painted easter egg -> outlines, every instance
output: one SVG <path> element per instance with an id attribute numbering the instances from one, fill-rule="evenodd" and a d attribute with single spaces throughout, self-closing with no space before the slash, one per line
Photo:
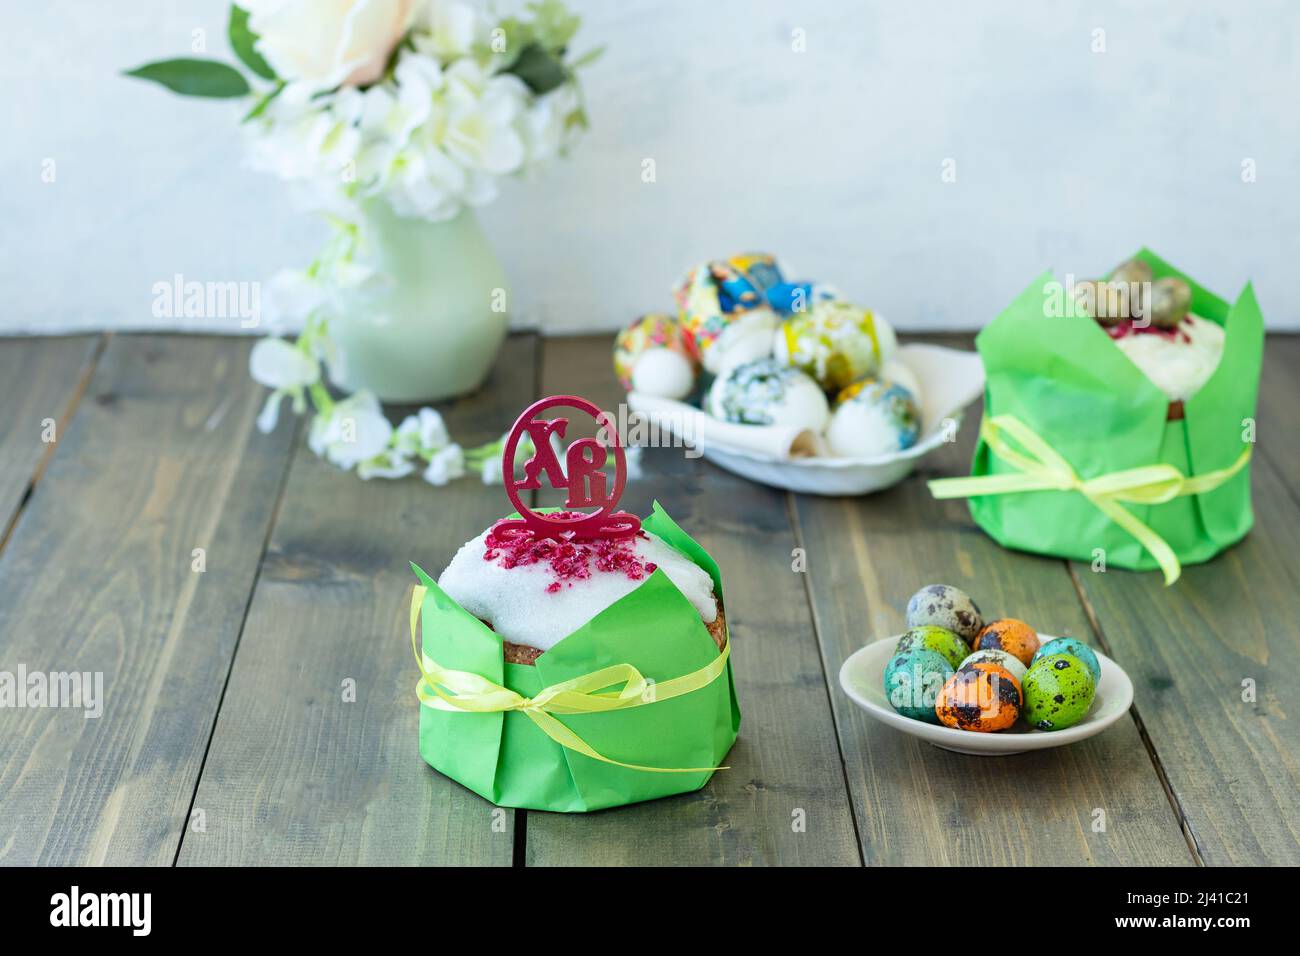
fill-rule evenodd
<path id="1" fill-rule="evenodd" d="M 827 443 L 832 453 L 844 457 L 871 458 L 903 451 L 916 443 L 920 432 L 920 413 L 912 394 L 902 386 L 885 381 L 865 380 L 853 384 L 842 390 L 838 396 L 826 433 Z"/>
<path id="2" fill-rule="evenodd" d="M 1022 681 L 1027 669 L 1026 665 L 1008 651 L 990 648 L 975 651 L 959 663 L 958 670 L 977 664 L 985 663 L 1002 667 L 1009 671 L 1018 681 Z"/>
<path id="3" fill-rule="evenodd" d="M 1025 705 L 1024 714 L 1027 721 L 1036 729 L 1048 731 L 1060 730 L 1076 724 L 1086 716 L 1095 696 L 1095 682 L 1089 669 L 1080 659 L 1067 654 L 1057 654 L 1040 658 L 1029 669 L 1022 684 Z"/>
<path id="4" fill-rule="evenodd" d="M 689 347 L 707 371 L 718 375 L 727 368 L 771 354 L 771 336 L 779 321 L 777 313 L 768 302 L 766 291 L 785 281 L 774 257 L 764 253 L 752 253 L 703 263 L 690 269 L 673 291 L 679 307 L 679 320 Z"/>
<path id="5" fill-rule="evenodd" d="M 1040 658 L 1057 654 L 1066 654 L 1076 657 L 1086 665 L 1091 673 L 1095 682 L 1100 682 L 1101 670 L 1099 661 L 1095 653 L 1089 646 L 1074 638 L 1064 637 L 1053 639 L 1043 644 L 1033 657 L 1032 662 L 1037 662 Z"/>
<path id="6" fill-rule="evenodd" d="M 955 669 L 970 652 L 969 646 L 954 632 L 945 628 L 931 625 L 923 625 L 911 628 L 901 636 L 896 647 L 896 652 L 905 653 L 918 648 L 925 648 L 941 654 L 951 665 Z"/>
<path id="7" fill-rule="evenodd" d="M 957 671 L 942 687 L 936 701 L 936 715 L 940 723 L 957 729 L 984 733 L 1005 730 L 1013 726 L 1020 715 L 1023 702 L 1020 684 L 1009 671 L 996 665 L 984 663 Z"/>
<path id="8" fill-rule="evenodd" d="M 932 723 L 939 723 L 934 708 L 940 690 L 954 673 L 950 662 L 938 652 L 921 647 L 905 652 L 896 652 L 887 662 L 884 673 L 884 689 L 891 706 L 899 713 L 907 717 Z"/>
<path id="9" fill-rule="evenodd" d="M 782 324 L 774 340 L 774 355 L 778 360 L 803 370 L 828 391 L 837 391 L 864 377 L 877 375 L 897 349 L 896 335 L 889 324 L 871 311 L 841 300 L 825 299 L 814 303 L 804 312 L 791 314 Z"/>
<path id="10" fill-rule="evenodd" d="M 975 650 L 992 649 L 1002 649 L 1009 652 L 1027 666 L 1031 664 L 1034 655 L 1039 649 L 1040 641 L 1034 629 L 1021 620 L 1006 618 L 990 622 L 979 633 L 974 642 Z"/>
<path id="11" fill-rule="evenodd" d="M 983 626 L 983 619 L 979 608 L 965 592 L 955 587 L 943 584 L 932 584 L 921 588 L 909 600 L 906 612 L 908 627 L 930 624 L 951 629 L 968 642 L 973 642 Z"/>
<path id="12" fill-rule="evenodd" d="M 681 329 L 674 317 L 663 313 L 651 313 L 639 317 L 616 335 L 613 355 L 615 372 L 624 388 L 654 396 L 680 400 L 688 396 L 694 388 L 696 376 L 696 364 L 686 345 Z"/>
<path id="13" fill-rule="evenodd" d="M 829 415 L 829 407 L 824 394 L 814 381 L 798 370 L 781 364 L 770 358 L 762 358 L 733 367 L 715 380 L 708 397 L 708 410 L 714 417 L 733 423 L 759 425 L 788 425 L 820 432 L 823 428 Z"/>

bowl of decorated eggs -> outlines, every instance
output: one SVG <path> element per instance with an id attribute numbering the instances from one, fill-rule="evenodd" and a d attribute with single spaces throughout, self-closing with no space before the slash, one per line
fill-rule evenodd
<path id="1" fill-rule="evenodd" d="M 879 721 L 945 749 L 974 755 L 1006 755 L 1070 744 L 1101 732 L 1128 712 L 1134 694 L 1131 681 L 1119 665 L 1081 640 L 1039 633 L 1027 623 L 1011 617 L 987 621 L 967 594 L 947 584 L 923 586 L 908 602 L 906 633 L 870 643 L 847 659 L 839 672 L 841 685 L 851 699 Z"/>
<path id="2" fill-rule="evenodd" d="M 977 353 L 924 344 L 900 345 L 890 322 L 872 311 L 844 300 L 833 288 L 809 281 L 790 281 L 772 255 L 752 254 L 696 265 L 674 289 L 678 312 L 643 315 L 617 335 L 614 354 L 615 370 L 627 390 L 630 409 L 726 469 L 761 483 L 812 494 L 851 495 L 876 491 L 901 481 L 923 455 L 956 437 L 964 408 L 983 393 L 983 368 Z"/>

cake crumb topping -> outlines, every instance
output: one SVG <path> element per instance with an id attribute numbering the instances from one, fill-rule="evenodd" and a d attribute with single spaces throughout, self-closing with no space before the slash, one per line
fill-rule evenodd
<path id="1" fill-rule="evenodd" d="M 638 531 L 635 538 L 581 538 L 570 532 L 557 539 L 535 537 L 525 534 L 500 537 L 495 526 L 485 536 L 483 559 L 506 569 L 532 565 L 545 565 L 554 579 L 546 586 L 546 593 L 555 594 L 579 581 L 590 579 L 594 572 L 621 574 L 633 581 L 643 580 L 658 568 L 654 562 L 646 561 L 637 554 L 635 540 L 649 538 L 644 531 Z M 562 517 L 580 516 L 572 512 L 559 512 Z"/>

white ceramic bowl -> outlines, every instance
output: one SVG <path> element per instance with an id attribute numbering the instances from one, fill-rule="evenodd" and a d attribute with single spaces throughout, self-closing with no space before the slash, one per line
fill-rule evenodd
<path id="1" fill-rule="evenodd" d="M 986 756 L 1006 755 L 1061 746 L 1082 740 L 1101 732 L 1126 714 L 1133 701 L 1133 686 L 1128 676 L 1119 665 L 1094 648 L 1102 672 L 1092 707 L 1082 721 L 1068 728 L 1051 732 L 1029 729 L 1021 723 L 1011 730 L 995 733 L 965 731 L 908 718 L 895 711 L 888 701 L 883 686 L 884 671 L 901 634 L 869 644 L 849 657 L 840 669 L 840 684 L 848 696 L 876 720 L 942 748 L 959 753 Z M 1042 644 L 1054 639 L 1051 635 L 1039 634 Z"/>
<path id="2" fill-rule="evenodd" d="M 855 496 L 882 490 L 899 482 L 911 472 L 919 458 L 945 442 L 945 430 L 936 429 L 907 450 L 873 459 L 822 457 L 786 459 L 766 457 L 745 450 L 731 449 L 715 443 L 700 446 L 703 456 L 726 470 L 752 481 L 801 493 L 829 496 Z M 962 420 L 961 412 L 951 416 L 953 423 L 948 433 L 954 438 Z"/>
<path id="3" fill-rule="evenodd" d="M 701 443 L 700 450 L 707 459 L 729 471 L 756 482 L 803 493 L 830 496 L 854 496 L 881 490 L 899 482 L 911 472 L 920 458 L 946 442 L 955 441 L 964 408 L 981 395 L 984 387 L 983 365 L 977 353 L 918 343 L 901 346 L 897 355 L 917 377 L 921 388 L 922 434 L 916 445 L 904 451 L 870 458 L 816 457 L 794 458 L 773 457 L 715 442 Z"/>

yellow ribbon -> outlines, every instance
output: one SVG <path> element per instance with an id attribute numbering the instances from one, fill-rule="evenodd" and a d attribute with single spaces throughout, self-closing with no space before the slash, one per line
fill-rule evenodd
<path id="1" fill-rule="evenodd" d="M 716 659 L 696 671 L 662 682 L 650 682 L 630 663 L 614 665 L 546 687 L 530 699 L 475 673 L 442 667 L 421 653 L 417 637 L 417 625 L 427 587 L 415 586 L 410 611 L 412 646 L 422 677 L 416 688 L 421 704 L 435 709 L 473 713 L 520 711 L 527 715 L 549 738 L 564 747 L 601 762 L 635 770 L 664 773 L 695 773 L 729 769 L 725 766 L 696 768 L 659 768 L 626 763 L 606 757 L 589 746 L 581 737 L 552 715 L 595 713 L 638 707 L 678 697 L 709 685 L 725 671 L 731 644 L 729 639 Z"/>
<path id="2" fill-rule="evenodd" d="M 1164 574 L 1166 585 L 1173 584 L 1181 574 L 1180 562 L 1166 540 L 1119 503 L 1124 502 L 1149 505 L 1165 503 L 1177 497 L 1199 494 L 1216 489 L 1243 469 L 1253 450 L 1249 445 L 1230 467 L 1188 478 L 1172 465 L 1156 464 L 1114 472 L 1086 480 L 1079 477 L 1069 463 L 1040 436 L 1014 416 L 1001 415 L 982 421 L 980 435 L 992 451 L 1015 469 L 1016 473 L 931 480 L 927 485 L 935 498 L 944 499 L 1043 490 L 1078 491 L 1104 514 L 1130 534 L 1154 557 Z M 1003 435 L 1015 440 L 1023 451 L 1017 450 Z"/>

